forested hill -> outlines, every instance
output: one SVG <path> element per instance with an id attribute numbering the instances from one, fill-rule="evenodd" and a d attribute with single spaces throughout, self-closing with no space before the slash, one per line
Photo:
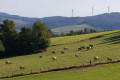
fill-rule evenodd
<path id="1" fill-rule="evenodd" d="M 56 16 L 52 17 L 38 18 L 37 18 L 21 17 L 17 15 L 12 15 L 4 13 L 1 12 L 0 15 L 0 22 L 1 24 L 3 20 L 6 19 L 10 19 L 14 20 L 15 24 L 16 24 L 16 28 L 19 29 L 23 26 L 32 27 L 33 23 L 34 22 L 38 19 L 39 19 L 46 24 L 46 26 L 50 29 L 52 29 L 60 27 L 74 25 L 78 25 L 85 24 L 93 27 L 99 30 L 105 30 L 116 29 L 120 29 L 120 13 L 116 12 L 108 14 L 108 13 L 98 15 L 94 16 L 82 17 L 66 17 Z"/>

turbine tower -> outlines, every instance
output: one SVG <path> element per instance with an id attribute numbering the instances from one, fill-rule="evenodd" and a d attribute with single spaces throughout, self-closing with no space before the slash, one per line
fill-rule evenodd
<path id="1" fill-rule="evenodd" d="M 92 16 L 94 16 L 94 6 L 92 6 Z"/>
<path id="2" fill-rule="evenodd" d="M 72 9 L 72 18 L 74 15 L 74 9 Z"/>
<path id="3" fill-rule="evenodd" d="M 108 6 L 108 13 L 110 13 L 110 6 Z"/>

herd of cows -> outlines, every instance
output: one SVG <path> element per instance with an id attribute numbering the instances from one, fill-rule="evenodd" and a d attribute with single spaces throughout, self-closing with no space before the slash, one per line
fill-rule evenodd
<path id="1" fill-rule="evenodd" d="M 82 46 L 78 48 L 78 51 L 85 49 L 89 50 L 93 49 L 94 46 L 92 45 L 90 45 L 86 47 Z M 66 52 L 64 51 L 70 49 L 68 47 L 64 47 L 64 50 L 61 51 L 61 54 L 64 54 Z M 99 58 L 100 57 L 96 56 L 94 57 L 94 61 L 99 60 Z M 6 65 L 11 64 L 13 63 L 10 61 L 6 61 L 6 63 L 5 61 Z M 22 65 L 18 67 L 21 69 L 19 70 L 21 70 L 26 68 Z M 53 55 L 52 60 L 57 60 L 57 58 L 58 57 L 54 56 Z M 79 57 L 79 54 L 77 53 L 76 52 L 75 57 Z M 108 61 L 112 61 L 112 58 L 107 58 Z M 57 52 L 53 51 L 52 50 L 52 54 L 55 54 Z M 39 56 L 39 58 L 43 58 L 43 56 Z M 90 63 L 91 65 L 91 61 L 90 59 Z"/>

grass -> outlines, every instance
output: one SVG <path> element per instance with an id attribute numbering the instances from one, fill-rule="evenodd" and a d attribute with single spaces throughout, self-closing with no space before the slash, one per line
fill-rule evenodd
<path id="1" fill-rule="evenodd" d="M 19 77 L 4 79 L 2 80 L 119 80 L 120 78 L 120 63 L 115 63 L 117 64 L 112 64 L 105 66 L 91 69 L 87 70 L 79 71 L 73 71 L 57 72 L 43 73 L 32 75 Z"/>
<path id="2" fill-rule="evenodd" d="M 81 30 L 85 29 L 83 28 L 93 29 L 94 29 L 94 28 L 85 24 L 81 25 L 78 25 L 66 26 L 58 28 L 52 29 L 53 32 L 62 33 L 67 33 L 72 30 L 76 31 Z"/>
<path id="3" fill-rule="evenodd" d="M 109 32 L 105 32 L 90 34 L 86 35 L 86 36 L 91 37 L 99 35 L 104 35 L 103 37 L 99 38 L 92 39 L 88 39 L 84 41 L 76 41 L 76 42 L 73 40 L 73 44 L 72 42 L 68 44 L 64 44 L 61 42 L 63 45 L 53 46 L 49 47 L 46 52 L 35 54 L 27 55 L 23 56 L 11 57 L 13 58 L 0 59 L 0 77 L 4 75 L 2 74 L 5 73 L 5 76 L 9 76 L 13 73 L 14 74 L 21 74 L 21 72 L 26 73 L 30 73 L 31 71 L 36 72 L 40 71 L 40 69 L 45 70 L 52 69 L 60 67 L 60 68 L 72 66 L 76 64 L 77 66 L 89 64 L 89 61 L 92 60 L 92 64 L 100 62 L 106 62 L 108 57 L 113 58 L 111 59 L 116 60 L 120 59 L 120 48 L 119 50 L 120 44 L 119 39 L 120 31 L 107 31 Z M 93 44 L 94 45 L 94 49 L 92 50 L 84 50 L 78 51 L 77 49 L 81 46 L 85 46 L 86 48 L 89 44 Z M 79 37 L 73 36 L 71 36 L 72 37 L 76 38 L 78 40 L 83 38 L 84 40 L 85 36 L 85 35 L 80 35 Z M 70 49 L 65 51 L 65 54 L 61 54 L 60 52 L 62 51 L 64 47 L 68 47 Z M 99 56 L 100 60 L 94 62 L 93 58 L 95 57 L 93 56 Z M 5 62 L 9 60 L 13 62 L 13 64 L 6 65 Z M 54 62 L 51 58 L 54 56 L 58 57 L 57 58 L 56 62 L 55 60 Z M 20 65 L 24 65 L 25 69 L 24 70 L 20 70 Z M 75 54 L 78 53 L 79 55 L 79 57 L 75 58 Z M 54 50 L 57 53 L 55 54 L 50 53 Z M 69 37 L 65 37 L 67 38 L 66 40 L 73 39 Z M 42 60 L 41 58 L 40 60 L 39 56 L 43 56 Z M 64 41 L 66 39 L 62 38 L 60 39 Z M 115 43 L 117 44 L 114 44 Z"/>
<path id="4" fill-rule="evenodd" d="M 107 34 L 119 31 L 117 30 L 113 31 L 107 31 L 103 32 L 95 33 L 86 34 L 73 36 L 59 37 L 51 38 L 51 45 L 56 45 L 69 43 L 76 42 L 82 40 L 88 39 L 92 37 L 100 35 Z"/>

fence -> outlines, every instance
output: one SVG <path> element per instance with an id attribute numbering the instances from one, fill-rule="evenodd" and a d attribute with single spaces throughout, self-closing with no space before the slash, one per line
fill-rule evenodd
<path id="1" fill-rule="evenodd" d="M 103 62 L 92 64 L 84 65 L 84 62 L 83 65 L 79 66 L 78 67 L 75 63 L 74 66 L 66 67 L 66 66 L 65 64 L 64 68 L 60 68 L 59 66 L 55 69 L 49 68 L 48 66 L 48 69 L 44 71 L 43 71 L 41 67 L 38 71 L 38 69 L 36 70 L 35 70 L 22 71 L 22 69 L 20 72 L 14 71 L 15 72 L 4 73 L 0 74 L 0 79 L 9 78 L 13 77 L 22 76 L 34 74 L 43 73 L 55 71 L 59 71 L 66 70 L 79 68 L 79 69 L 91 67 L 95 67 L 99 65 L 109 64 L 114 63 L 120 63 L 120 60 L 116 60 L 118 61 L 104 62 Z"/>

